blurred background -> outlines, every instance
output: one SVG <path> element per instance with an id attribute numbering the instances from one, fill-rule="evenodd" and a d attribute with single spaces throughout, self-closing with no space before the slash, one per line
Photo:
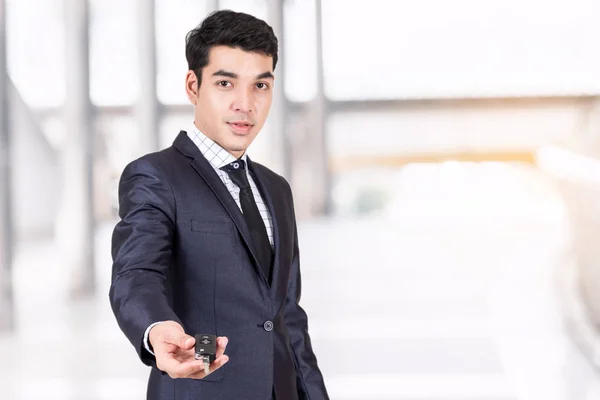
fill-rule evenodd
<path id="1" fill-rule="evenodd" d="M 600 398 L 600 249 L 595 242 L 600 235 L 600 8 L 599 0 L 117 0 L 0 0 L 0 398 L 4 400 L 65 399 L 144 399 L 148 371 L 117 326 L 108 302 L 111 266 L 110 236 L 117 219 L 117 184 L 123 167 L 134 158 L 167 146 L 194 118 L 185 96 L 184 36 L 215 8 L 245 11 L 268 21 L 276 31 L 281 42 L 275 101 L 266 127 L 248 153 L 287 178 L 293 187 L 299 223 L 303 278 L 302 306 L 307 310 L 314 347 L 333 400 L 587 400 Z"/>

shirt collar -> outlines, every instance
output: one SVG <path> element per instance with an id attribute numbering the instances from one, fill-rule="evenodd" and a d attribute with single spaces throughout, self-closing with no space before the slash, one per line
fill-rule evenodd
<path id="1" fill-rule="evenodd" d="M 197 146 L 203 155 L 214 169 L 219 169 L 237 160 L 234 156 L 200 131 L 198 129 L 193 123 L 192 128 L 187 132 L 188 136 Z M 247 164 L 247 155 L 245 151 L 241 158 Z"/>

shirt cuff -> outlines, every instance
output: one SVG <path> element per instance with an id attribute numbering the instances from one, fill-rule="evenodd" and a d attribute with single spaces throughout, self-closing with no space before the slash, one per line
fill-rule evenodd
<path id="1" fill-rule="evenodd" d="M 148 352 L 154 356 L 155 355 L 152 349 L 151 348 L 149 341 L 149 335 L 150 331 L 154 326 L 166 321 L 160 321 L 152 324 L 146 329 L 143 340 L 143 344 L 145 348 Z"/>

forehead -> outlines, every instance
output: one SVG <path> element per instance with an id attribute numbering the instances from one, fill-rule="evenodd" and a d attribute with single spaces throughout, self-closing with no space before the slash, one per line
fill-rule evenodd
<path id="1" fill-rule="evenodd" d="M 237 74 L 242 78 L 247 77 L 253 78 L 260 74 L 267 72 L 273 73 L 273 57 L 255 52 L 251 52 L 236 48 L 225 46 L 216 46 L 210 49 L 209 54 L 208 63 L 204 70 L 209 75 L 218 70 L 223 70 Z"/>

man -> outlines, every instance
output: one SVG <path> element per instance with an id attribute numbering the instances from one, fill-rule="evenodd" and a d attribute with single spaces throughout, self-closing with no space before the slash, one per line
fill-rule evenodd
<path id="1" fill-rule="evenodd" d="M 120 327 L 136 349 L 141 360 L 151 367 L 147 399 L 254 400 L 329 399 L 309 338 L 306 312 L 298 305 L 301 290 L 297 232 L 291 190 L 285 179 L 249 158 L 245 152 L 263 126 L 271 106 L 278 44 L 272 28 L 263 21 L 246 14 L 220 10 L 211 15 L 186 36 L 186 53 L 189 69 L 186 78 L 186 93 L 194 108 L 194 123 L 179 133 L 172 146 L 162 151 L 146 155 L 128 165 L 123 172 L 119 186 L 120 220 L 114 230 L 112 243 L 113 267 L 110 301 Z M 195 333 L 218 335 L 217 357 L 206 376 L 201 360 L 194 360 Z"/>

